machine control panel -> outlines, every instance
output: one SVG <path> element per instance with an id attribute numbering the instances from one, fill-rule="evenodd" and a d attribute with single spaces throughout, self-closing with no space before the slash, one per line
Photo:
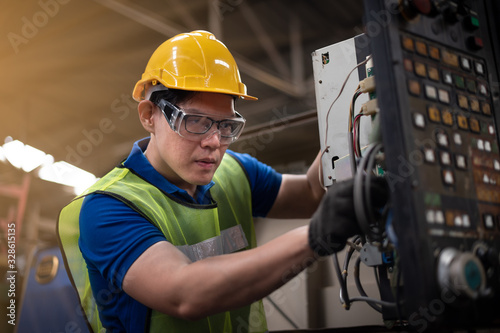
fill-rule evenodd
<path id="1" fill-rule="evenodd" d="M 441 306 L 432 324 L 455 325 L 500 325 L 500 180 L 499 123 L 500 113 L 499 90 L 499 29 L 498 22 L 500 3 L 494 0 L 365 0 L 365 11 L 367 20 L 366 32 L 370 39 L 375 71 L 379 112 L 386 167 L 386 175 L 391 189 L 394 214 L 393 225 L 397 238 L 404 293 L 404 305 L 399 304 L 402 314 L 411 324 L 426 321 L 419 309 L 430 309 L 437 304 Z"/>

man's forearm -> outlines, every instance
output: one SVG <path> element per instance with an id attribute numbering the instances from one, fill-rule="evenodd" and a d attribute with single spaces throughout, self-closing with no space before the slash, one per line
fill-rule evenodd
<path id="1" fill-rule="evenodd" d="M 187 314 L 188 318 L 195 319 L 251 303 L 264 297 L 287 282 L 316 260 L 315 256 L 308 244 L 308 227 L 302 227 L 293 230 L 255 249 L 206 259 L 185 266 L 178 273 L 177 278 L 182 287 L 179 291 L 183 294 L 177 296 L 184 300 L 186 308 L 180 312 Z"/>

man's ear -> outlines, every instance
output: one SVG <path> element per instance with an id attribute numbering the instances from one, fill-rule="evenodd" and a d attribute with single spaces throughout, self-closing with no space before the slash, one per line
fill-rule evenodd
<path id="1" fill-rule="evenodd" d="M 156 109 L 156 105 L 150 101 L 148 100 L 142 100 L 138 105 L 138 112 L 141 123 L 145 130 L 150 133 L 154 133 L 155 131 L 155 119 L 154 117 Z"/>

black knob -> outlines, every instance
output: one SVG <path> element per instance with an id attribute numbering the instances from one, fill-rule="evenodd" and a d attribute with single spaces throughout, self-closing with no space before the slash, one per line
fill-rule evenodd
<path id="1" fill-rule="evenodd" d="M 442 13 L 445 20 L 446 21 L 451 24 L 453 24 L 459 21 L 459 13 L 457 7 L 453 5 L 449 4 L 445 5 L 443 7 Z"/>
<path id="2" fill-rule="evenodd" d="M 402 14 L 405 18 L 409 20 L 414 18 L 418 16 L 419 14 L 428 15 L 431 13 L 433 8 L 430 0 L 402 0 L 400 4 L 400 10 Z"/>

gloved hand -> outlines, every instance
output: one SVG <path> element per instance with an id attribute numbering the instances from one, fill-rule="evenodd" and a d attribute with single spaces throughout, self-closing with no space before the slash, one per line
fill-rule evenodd
<path id="1" fill-rule="evenodd" d="M 337 252 L 341 250 L 345 247 L 347 239 L 355 235 L 362 233 L 356 218 L 354 206 L 354 179 L 351 179 L 333 184 L 324 196 L 318 208 L 312 217 L 309 229 L 309 244 L 315 253 L 321 256 L 329 255 Z M 373 208 L 375 210 L 384 206 L 388 198 L 388 188 L 385 179 L 378 177 L 373 177 L 370 186 L 370 192 Z"/>

